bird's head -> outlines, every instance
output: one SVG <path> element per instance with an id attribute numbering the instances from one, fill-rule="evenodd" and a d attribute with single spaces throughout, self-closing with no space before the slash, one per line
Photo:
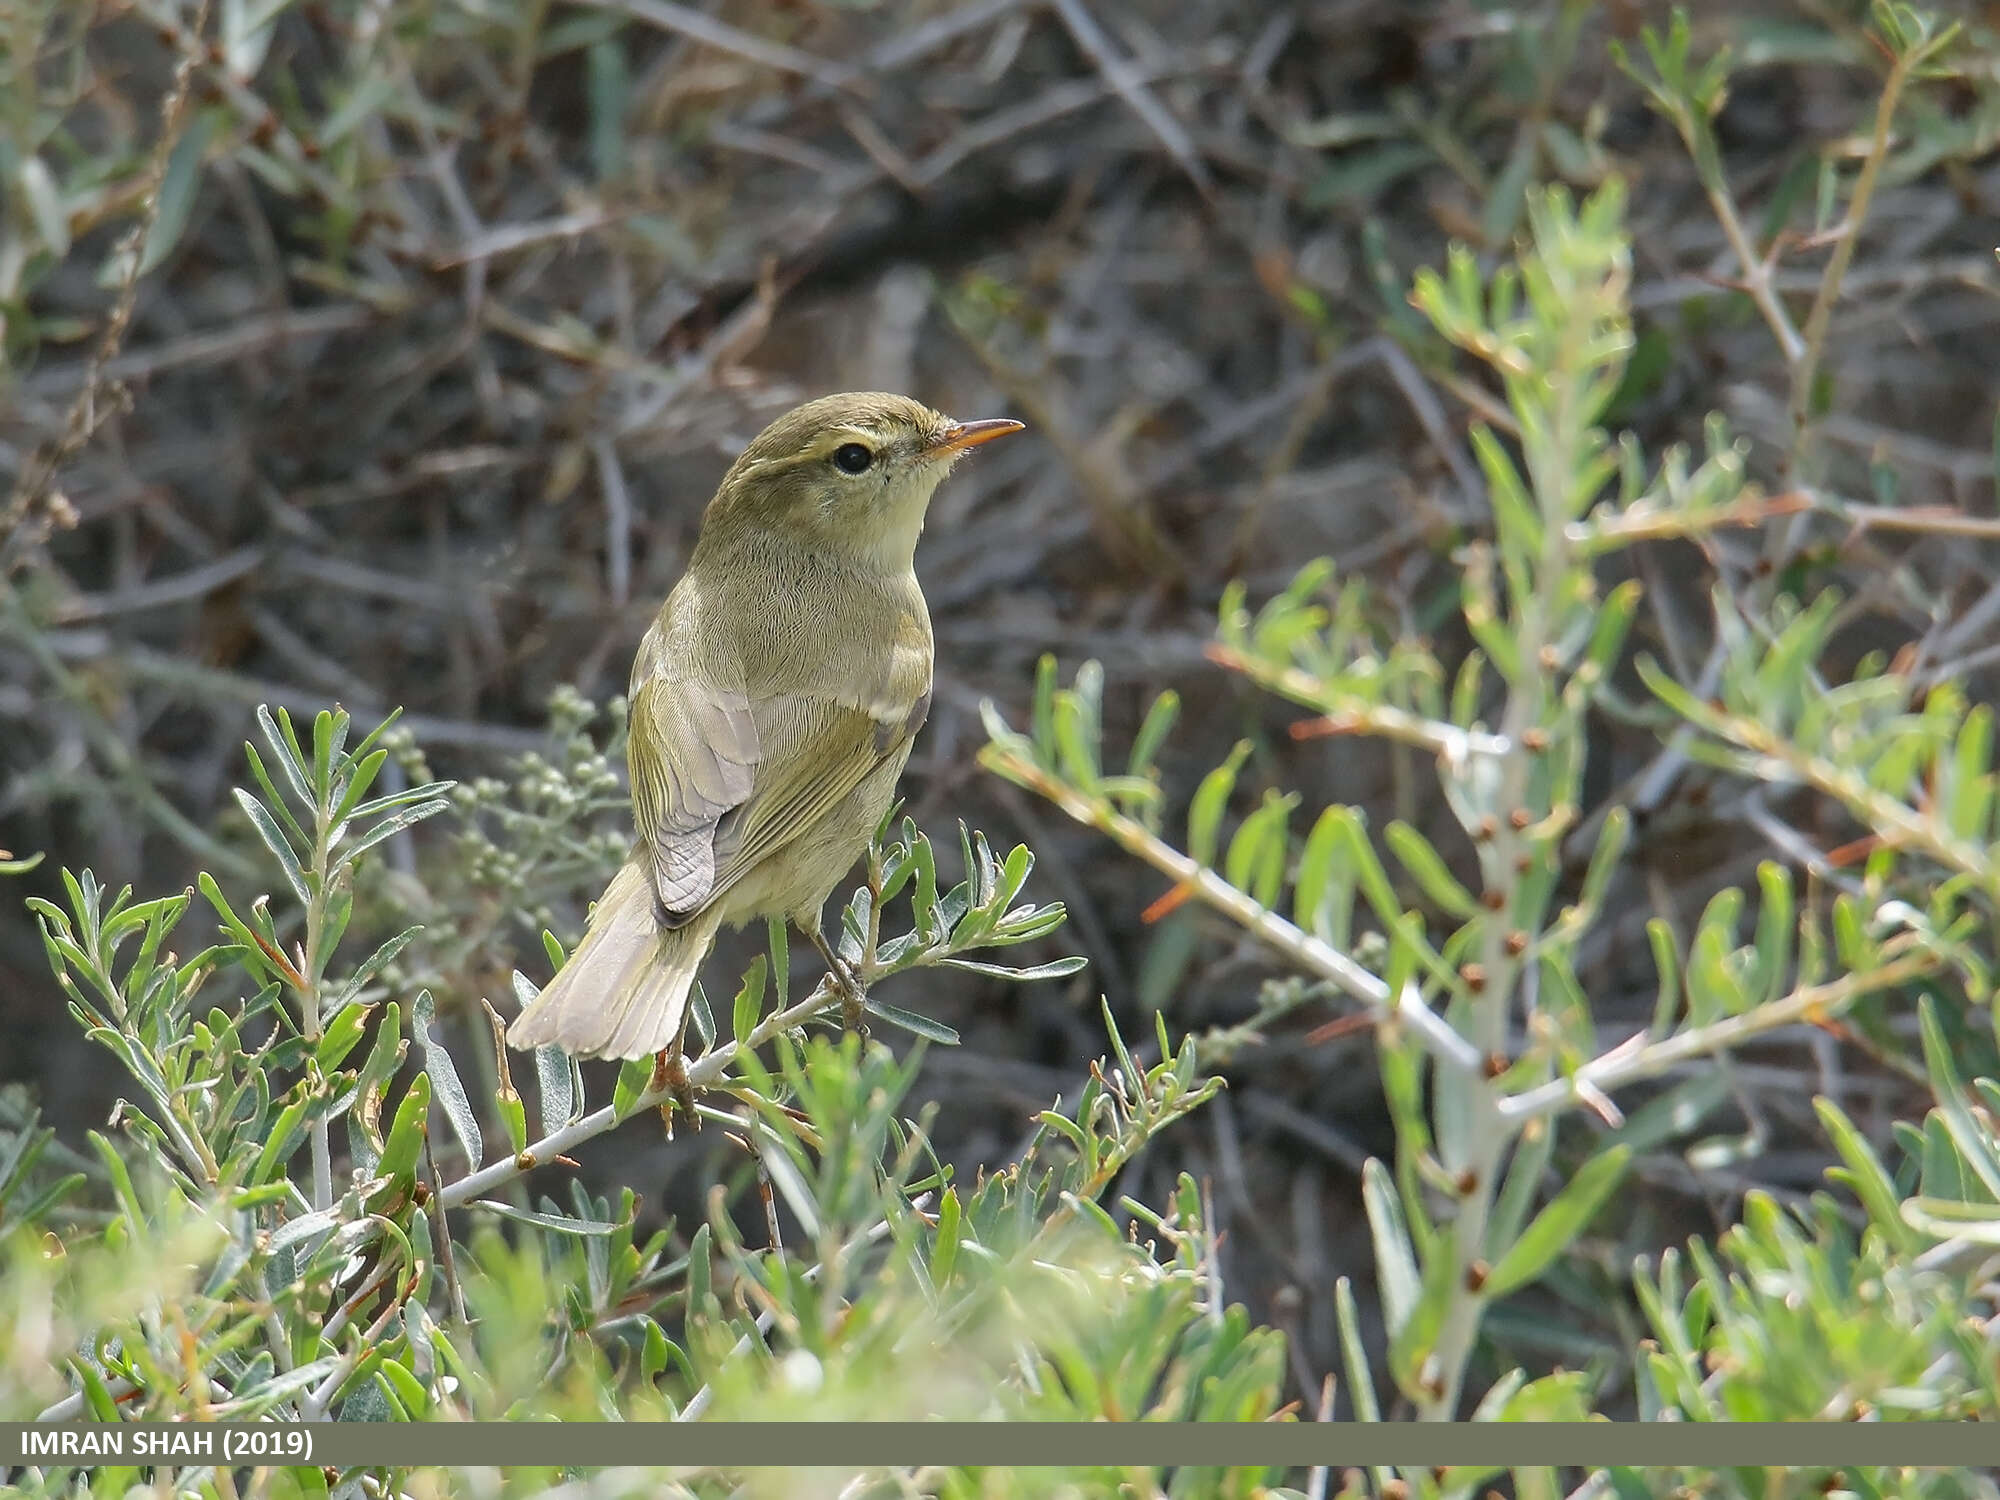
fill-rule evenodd
<path id="1" fill-rule="evenodd" d="M 894 569 L 909 567 L 933 492 L 957 460 L 974 446 L 1023 429 L 1023 424 L 1007 418 L 960 423 L 903 395 L 866 391 L 833 395 L 807 402 L 778 418 L 753 440 L 728 471 L 704 519 L 704 538 L 721 529 L 750 526 L 826 548 L 865 565 Z"/>

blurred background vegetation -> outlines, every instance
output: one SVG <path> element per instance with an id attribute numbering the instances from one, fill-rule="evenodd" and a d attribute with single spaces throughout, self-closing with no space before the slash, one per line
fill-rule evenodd
<path id="1" fill-rule="evenodd" d="M 1399 1150 L 1371 1028 L 1293 982 L 1285 958 L 1030 792 L 979 767 L 982 698 L 1021 725 L 1086 661 L 1091 727 L 1123 753 L 1163 689 L 1181 710 L 1155 761 L 1169 826 L 1240 741 L 1230 827 L 1267 788 L 1409 824 L 1462 873 L 1476 862 L 1417 736 L 1293 735 L 1283 687 L 1212 644 L 1231 583 L 1259 606 L 1316 556 L 1369 587 L 1350 624 L 1436 656 L 1445 689 L 1479 636 L 1466 559 L 1496 537 L 1494 475 L 1468 429 L 1521 433 L 1478 338 L 1409 292 L 1458 245 L 1476 282 L 1514 255 L 1541 187 L 1621 184 L 1629 338 L 1601 413 L 1655 456 L 1727 419 L 1751 525 L 1664 527 L 1599 570 L 1642 585 L 1628 641 L 1580 728 L 1579 830 L 1541 850 L 1574 893 L 1611 805 L 1631 818 L 1620 877 L 1572 967 L 1608 1043 L 1652 1019 L 1661 988 L 1648 920 L 1683 938 L 1766 861 L 1829 892 L 1857 884 L 1883 831 L 1810 775 L 1783 785 L 1662 731 L 1638 656 L 1684 687 L 1690 724 L 1712 700 L 1756 718 L 1727 667 L 1740 636 L 1837 590 L 1812 646 L 1811 693 L 1889 661 L 1912 704 L 1943 683 L 1986 701 L 2000 670 L 1995 444 L 2000 12 L 1971 4 L 1921 16 L 1846 0 L 1690 5 L 1679 23 L 1650 0 L 1203 0 L 730 0 L 725 5 L 528 0 L 14 0 L 0 14 L 0 562 L 0 847 L 49 855 L 0 910 L 0 1063 L 72 1147 L 129 1091 L 67 1015 L 25 894 L 65 903 L 60 866 L 157 894 L 211 875 L 244 901 L 276 880 L 235 787 L 258 705 L 403 714 L 378 791 L 453 779 L 455 815 L 395 834 L 355 876 L 356 932 L 426 931 L 379 971 L 398 993 L 426 986 L 482 1101 L 497 1089 L 482 998 L 511 1014 L 514 969 L 546 977 L 543 927 L 569 940 L 622 843 L 618 702 L 634 645 L 689 552 L 703 504 L 736 449 L 793 401 L 838 388 L 901 389 L 960 417 L 1018 415 L 1032 432 L 965 467 L 940 496 L 918 562 L 938 635 L 936 706 L 905 781 L 908 814 L 954 863 L 959 819 L 1039 855 L 1034 894 L 1070 914 L 1036 959 L 1080 952 L 1088 967 L 1037 985 L 941 966 L 883 995 L 958 1032 L 899 1087 L 962 1182 L 1018 1159 L 1038 1111 L 1077 1097 L 1106 1041 L 1099 996 L 1128 1037 L 1212 1035 L 1223 1089 L 1125 1166 L 1118 1192 L 1155 1207 L 1200 1183 L 1208 1273 L 1283 1341 L 1282 1391 L 1311 1410 L 1343 1358 L 1335 1279 L 1354 1278 L 1369 1346 L 1384 1344 L 1362 1164 Z M 1934 1105 L 1914 1000 L 1930 993 L 1965 1073 L 1995 1072 L 1985 1008 L 1924 977 L 1870 1009 L 1667 1070 L 1620 1195 L 1528 1308 L 1487 1320 L 1498 1368 L 1622 1363 L 1639 1327 L 1626 1267 L 1767 1204 L 1804 1208 L 1835 1157 L 1815 1094 L 1880 1143 Z M 577 1150 L 586 1184 L 698 1223 L 711 1181 L 748 1182 L 730 1140 L 628 1127 Z M 712 994 L 763 945 L 753 932 L 712 963 Z M 1398 875 L 1398 892 L 1435 917 L 1450 888 Z"/>

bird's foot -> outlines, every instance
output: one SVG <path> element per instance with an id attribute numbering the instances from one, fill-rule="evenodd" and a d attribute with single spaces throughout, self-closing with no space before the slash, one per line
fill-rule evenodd
<path id="1" fill-rule="evenodd" d="M 678 1041 L 656 1054 L 648 1092 L 671 1091 L 671 1101 L 659 1105 L 659 1112 L 669 1140 L 673 1137 L 673 1111 L 676 1106 L 688 1117 L 697 1132 L 700 1128 L 700 1118 L 696 1110 L 695 1092 L 688 1078 L 684 1058 Z"/>
<path id="2" fill-rule="evenodd" d="M 816 931 L 811 934 L 813 942 L 828 970 L 833 984 L 840 995 L 843 1028 L 866 1039 L 868 1033 L 865 1018 L 866 990 L 850 964 L 835 952 L 822 933 Z"/>
<path id="3" fill-rule="evenodd" d="M 836 982 L 842 993 L 842 1022 L 844 1030 L 854 1033 L 864 1040 L 869 1036 L 869 1029 L 865 1020 L 866 993 L 852 974 L 836 975 Z"/>

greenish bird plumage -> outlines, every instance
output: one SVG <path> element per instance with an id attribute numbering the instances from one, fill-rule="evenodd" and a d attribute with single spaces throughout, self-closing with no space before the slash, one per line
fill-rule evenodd
<path id="1" fill-rule="evenodd" d="M 820 912 L 885 815 L 931 699 L 933 644 L 928 613 L 912 563 L 933 491 L 963 452 L 1022 426 L 1006 419 L 961 424 L 902 395 L 851 392 L 808 402 L 774 421 L 742 452 L 709 504 L 691 561 L 640 645 L 631 674 L 628 763 L 638 843 L 593 910 L 583 941 L 507 1032 L 515 1048 L 554 1046 L 574 1055 L 636 1058 L 679 1046 L 695 976 L 721 926 L 784 916 L 820 943 Z"/>

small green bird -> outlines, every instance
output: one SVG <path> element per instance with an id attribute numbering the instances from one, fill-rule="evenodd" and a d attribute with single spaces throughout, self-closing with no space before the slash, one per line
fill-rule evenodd
<path id="1" fill-rule="evenodd" d="M 783 916 L 807 933 L 839 982 L 857 999 L 854 982 L 821 933 L 821 910 L 883 819 L 932 697 L 933 635 L 912 559 L 934 490 L 963 453 L 1024 426 L 1007 418 L 959 423 L 899 394 L 851 392 L 810 401 L 771 423 L 732 465 L 705 512 L 695 551 L 640 646 L 630 675 L 628 769 L 639 840 L 595 907 L 580 946 L 507 1032 L 511 1046 L 626 1059 L 678 1053 L 695 976 L 720 927 Z"/>

